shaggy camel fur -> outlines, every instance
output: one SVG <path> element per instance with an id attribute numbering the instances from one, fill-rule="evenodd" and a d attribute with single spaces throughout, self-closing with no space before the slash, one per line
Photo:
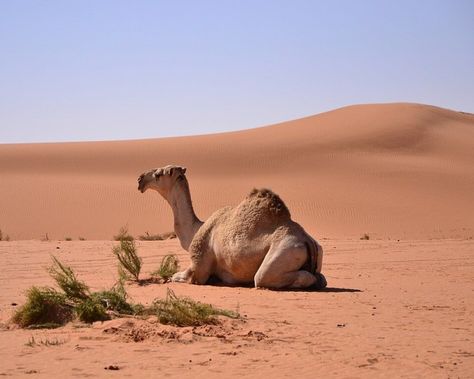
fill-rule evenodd
<path id="1" fill-rule="evenodd" d="M 323 251 L 320 245 L 298 224 L 292 220 L 288 209 L 279 196 L 267 189 L 254 189 L 237 207 L 225 207 L 212 214 L 206 222 L 200 221 L 194 213 L 187 179 L 185 175 L 186 169 L 179 166 L 169 165 L 165 167 L 144 172 L 138 179 L 138 188 L 142 193 L 149 189 L 155 190 L 167 200 L 173 210 L 175 231 L 182 247 L 190 253 L 192 264 L 185 271 L 179 272 L 173 276 L 172 281 L 205 284 L 212 275 L 227 284 L 253 284 L 257 287 L 274 288 L 324 288 L 327 282 L 321 272 Z"/>

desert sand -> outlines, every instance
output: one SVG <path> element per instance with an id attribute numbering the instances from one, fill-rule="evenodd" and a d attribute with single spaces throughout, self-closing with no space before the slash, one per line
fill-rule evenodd
<path id="1" fill-rule="evenodd" d="M 20 377 L 29 374 L 38 377 L 158 377 L 255 377 L 265 375 L 276 377 L 410 377 L 469 378 L 474 371 L 474 240 L 474 115 L 419 104 L 381 104 L 352 106 L 298 120 L 250 130 L 202 136 L 114 142 L 0 145 L 0 229 L 11 241 L 0 241 L 0 375 Z M 223 320 L 222 325 L 202 328 L 163 327 L 152 320 L 118 319 L 85 327 L 75 324 L 49 331 L 20 330 L 8 322 L 30 285 L 52 285 L 45 268 L 53 254 L 72 267 L 94 289 L 110 288 L 117 278 L 111 238 L 125 224 L 133 235 L 171 231 L 172 215 L 168 205 L 155 193 L 139 194 L 135 180 L 143 170 L 171 163 L 186 166 L 196 212 L 203 220 L 221 206 L 238 203 L 253 187 L 268 187 L 278 193 L 288 205 L 294 219 L 319 240 L 326 252 L 323 270 L 330 286 L 324 291 L 274 291 L 240 288 L 178 284 L 128 285 L 132 299 L 146 304 L 165 295 L 168 287 L 178 294 L 240 312 L 243 320 Z M 146 277 L 166 254 L 175 253 L 184 268 L 190 259 L 175 240 L 138 243 Z M 359 240 L 366 233 L 370 240 Z M 42 341 L 55 342 L 47 347 Z"/>

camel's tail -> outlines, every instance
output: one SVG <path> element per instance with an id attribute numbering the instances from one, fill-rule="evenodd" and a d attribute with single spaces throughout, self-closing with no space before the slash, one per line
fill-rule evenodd
<path id="1" fill-rule="evenodd" d="M 308 253 L 308 257 L 307 261 L 303 267 L 303 269 L 308 271 L 314 275 L 316 273 L 320 273 L 322 268 L 323 249 L 314 239 L 310 237 L 310 242 L 306 242 L 307 251 Z"/>

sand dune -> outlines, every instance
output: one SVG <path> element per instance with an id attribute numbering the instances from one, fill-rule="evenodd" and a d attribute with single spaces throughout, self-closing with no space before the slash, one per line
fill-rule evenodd
<path id="1" fill-rule="evenodd" d="M 279 193 L 287 203 L 295 219 L 318 237 L 357 237 L 366 232 L 376 238 L 433 238 L 468 237 L 474 235 L 474 116 L 430 106 L 411 104 L 385 104 L 352 106 L 306 118 L 261 128 L 222 134 L 175 138 L 112 142 L 0 145 L 0 228 L 13 239 L 38 239 L 46 234 L 53 239 L 73 238 L 108 239 L 124 224 L 134 234 L 169 231 L 172 227 L 171 213 L 166 203 L 155 193 L 140 194 L 136 189 L 136 178 L 144 169 L 174 163 L 186 166 L 197 214 L 204 219 L 221 206 L 238 203 L 252 187 L 268 187 Z"/>
<path id="2" fill-rule="evenodd" d="M 0 375 L 19 377 L 32 374 L 39 378 L 134 376 L 154 379 L 157 375 L 184 378 L 261 377 L 357 377 L 420 378 L 471 377 L 474 369 L 473 333 L 474 229 L 474 116 L 429 106 L 410 104 L 352 106 L 291 122 L 239 132 L 190 137 L 117 142 L 0 145 L 0 229 L 14 241 L 0 241 Z M 133 301 L 148 305 L 156 298 L 164 298 L 168 286 L 181 295 L 240 312 L 243 318 L 214 326 L 181 328 L 161 325 L 154 319 L 118 319 L 87 325 L 70 324 L 54 330 L 23 330 L 9 323 L 11 315 L 25 300 L 24 291 L 31 286 L 54 285 L 45 269 L 53 254 L 76 270 L 78 276 L 96 290 L 111 288 L 118 278 L 110 238 L 125 224 L 133 234 L 163 232 L 172 229 L 171 211 L 157 193 L 138 193 L 136 178 L 145 169 L 170 163 L 186 166 L 197 213 L 204 219 L 218 207 L 239 202 L 252 187 L 268 186 L 281 195 L 298 221 L 319 239 L 325 250 L 324 272 L 330 286 L 322 291 L 278 291 L 171 283 L 140 286 L 129 283 L 125 286 Z M 176 240 L 136 243 L 144 263 L 142 278 L 150 275 L 165 254 L 177 254 L 184 269 L 191 260 Z M 102 239 L 102 241 L 57 241 L 66 238 Z M 369 241 L 358 239 L 365 232 L 371 236 Z M 48 233 L 49 241 L 38 241 Z"/>

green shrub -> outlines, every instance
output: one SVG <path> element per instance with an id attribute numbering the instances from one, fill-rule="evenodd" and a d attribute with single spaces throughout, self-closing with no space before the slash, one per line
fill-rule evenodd
<path id="1" fill-rule="evenodd" d="M 27 292 L 27 302 L 17 310 L 12 319 L 13 322 L 24 328 L 34 326 L 61 326 L 73 319 L 74 312 L 72 306 L 68 304 L 66 296 L 49 287 L 31 287 Z"/>
<path id="2" fill-rule="evenodd" d="M 71 268 L 62 264 L 56 257 L 52 256 L 53 264 L 48 270 L 51 277 L 55 280 L 57 284 L 64 292 L 67 298 L 75 302 L 81 301 L 89 297 L 89 289 L 87 285 L 77 279 L 75 274 Z"/>
<path id="3" fill-rule="evenodd" d="M 159 276 L 166 282 L 168 282 L 171 278 L 178 270 L 179 266 L 179 262 L 178 258 L 174 255 L 165 255 L 162 260 L 159 269 L 155 271 L 150 275 L 155 276 Z"/>
<path id="4" fill-rule="evenodd" d="M 111 310 L 116 312 L 120 314 L 134 314 L 134 309 L 132 304 L 128 303 L 125 295 L 115 290 L 105 290 L 107 291 L 102 291 L 91 294 L 91 299 L 95 302 L 100 304 L 107 310 Z"/>
<path id="5" fill-rule="evenodd" d="M 123 314 L 131 315 L 137 313 L 137 308 L 128 302 L 127 302 L 125 290 L 112 289 L 92 293 L 89 298 L 84 300 L 76 306 L 76 312 L 80 320 L 88 323 L 110 319 L 110 314 L 106 311 L 112 311 L 117 313 L 118 315 Z"/>
<path id="6" fill-rule="evenodd" d="M 97 321 L 102 321 L 110 319 L 110 316 L 107 314 L 106 309 L 101 303 L 100 300 L 92 298 L 87 298 L 76 305 L 75 310 L 79 319 L 84 322 L 91 323 Z"/>
<path id="7" fill-rule="evenodd" d="M 128 233 L 128 227 L 124 226 L 125 227 L 121 227 L 118 234 L 112 237 L 116 241 L 133 241 L 134 239 L 134 237 Z"/>
<path id="8" fill-rule="evenodd" d="M 129 277 L 138 282 L 142 264 L 142 260 L 137 254 L 136 247 L 134 241 L 124 240 L 120 240 L 120 246 L 115 246 L 113 249 L 113 253 L 117 258 L 119 262 L 119 275 L 121 279 Z"/>
<path id="9" fill-rule="evenodd" d="M 168 289 L 166 300 L 155 300 L 151 309 L 157 316 L 162 324 L 170 324 L 178 326 L 197 326 L 207 324 L 215 324 L 219 322 L 216 316 L 220 315 L 232 318 L 237 318 L 241 316 L 236 312 L 216 308 L 211 305 L 198 302 L 186 297 L 177 297 L 172 290 Z"/>

